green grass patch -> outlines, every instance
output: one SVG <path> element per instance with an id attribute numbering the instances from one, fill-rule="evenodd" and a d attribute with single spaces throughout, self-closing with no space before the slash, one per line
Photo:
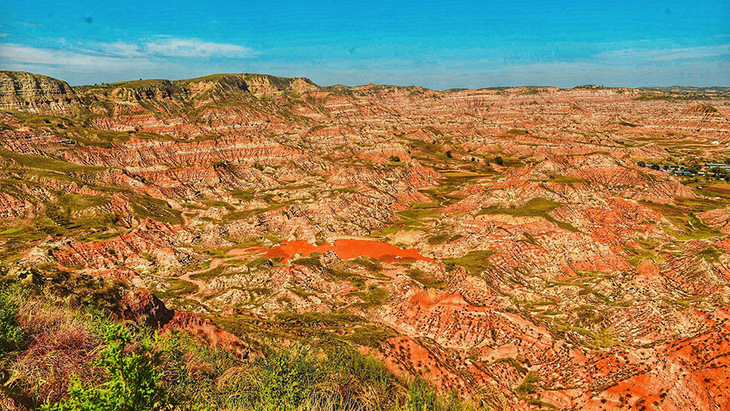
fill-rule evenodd
<path id="1" fill-rule="evenodd" d="M 405 271 L 408 276 L 422 284 L 427 288 L 431 288 L 443 290 L 448 288 L 448 285 L 443 279 L 437 278 L 431 274 L 424 271 L 420 269 L 409 269 Z"/>
<path id="2" fill-rule="evenodd" d="M 253 191 L 251 190 L 233 190 L 230 195 L 234 197 L 235 198 L 244 201 L 250 201 L 254 199 L 255 195 Z"/>
<path id="3" fill-rule="evenodd" d="M 559 221 L 548 214 L 560 207 L 560 203 L 543 198 L 536 197 L 530 200 L 524 206 L 517 208 L 500 208 L 494 207 L 484 208 L 479 211 L 478 215 L 502 214 L 523 217 L 540 217 L 555 224 L 561 228 L 571 231 L 577 232 L 578 231 L 575 227 L 568 223 Z"/>
<path id="4" fill-rule="evenodd" d="M 145 194 L 146 195 L 134 195 L 130 200 L 134 212 L 137 217 L 141 219 L 150 218 L 162 222 L 176 225 L 183 224 L 183 219 L 180 212 L 173 209 L 165 200 L 157 199 Z"/>
<path id="5" fill-rule="evenodd" d="M 218 267 L 202 272 L 190 275 L 190 278 L 198 280 L 207 280 L 221 276 L 225 270 L 225 266 L 218 266 Z"/>
<path id="6" fill-rule="evenodd" d="M 447 267 L 447 269 L 457 265 L 463 267 L 471 275 L 476 276 L 487 269 L 491 265 L 487 259 L 495 253 L 490 250 L 474 250 L 461 257 L 455 258 L 447 258 L 443 260 Z"/>
<path id="7" fill-rule="evenodd" d="M 674 204 L 664 204 L 647 201 L 641 201 L 640 203 L 662 214 L 674 224 L 675 228 L 665 228 L 666 232 L 672 235 L 679 240 L 685 240 L 704 239 L 713 237 L 724 236 L 724 234 L 713 228 L 707 226 L 696 214 L 701 212 L 723 207 L 724 203 L 707 200 L 683 199 L 677 199 Z"/>
<path id="8" fill-rule="evenodd" d="M 568 183 L 566 184 L 575 183 L 582 183 L 586 182 L 586 180 L 582 178 L 574 177 L 559 175 L 555 175 L 550 177 L 551 178 L 547 181 L 558 183 Z"/>
<path id="9" fill-rule="evenodd" d="M 364 301 L 364 305 L 366 308 L 379 306 L 383 304 L 387 299 L 389 294 L 385 289 L 376 285 L 371 285 L 367 291 L 360 291 L 354 292 L 351 294 L 358 296 Z"/>
<path id="10" fill-rule="evenodd" d="M 505 358 L 500 358 L 494 361 L 494 364 L 498 364 L 502 363 L 510 365 L 514 368 L 519 372 L 524 374 L 530 371 L 522 364 L 526 362 L 529 366 L 529 360 L 522 358 L 507 357 Z"/>
<path id="11" fill-rule="evenodd" d="M 10 236 L 14 236 L 19 233 L 23 231 L 26 227 L 13 227 L 0 232 L 0 236 L 6 237 Z"/>
<path id="12" fill-rule="evenodd" d="M 204 200 L 200 200 L 200 202 L 210 207 L 219 208 L 224 208 L 229 211 L 234 211 L 236 208 L 230 204 L 226 202 L 221 200 L 203 199 Z"/>
<path id="13" fill-rule="evenodd" d="M 516 393 L 520 395 L 535 394 L 540 386 L 538 384 L 540 379 L 538 374 L 530 370 L 525 377 L 523 381 L 515 390 Z"/>

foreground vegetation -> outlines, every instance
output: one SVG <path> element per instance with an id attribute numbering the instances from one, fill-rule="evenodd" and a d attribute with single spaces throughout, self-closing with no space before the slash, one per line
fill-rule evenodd
<path id="1" fill-rule="evenodd" d="M 197 339 L 183 331 L 169 331 L 161 334 L 143 324 L 113 320 L 114 303 L 126 286 L 66 273 L 41 274 L 34 272 L 9 275 L 4 270 L 0 295 L 0 404 L 3 409 L 38 409 L 47 411 L 114 410 L 123 411 L 168 410 L 460 410 L 466 407 L 456 396 L 442 397 L 426 382 L 420 379 L 404 379 L 394 376 L 376 359 L 361 354 L 349 344 L 332 340 L 276 341 L 251 337 L 251 358 L 241 358 Z"/>

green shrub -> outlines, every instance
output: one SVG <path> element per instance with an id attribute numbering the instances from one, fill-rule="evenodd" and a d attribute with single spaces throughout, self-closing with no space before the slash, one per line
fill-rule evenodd
<path id="1" fill-rule="evenodd" d="M 104 367 L 108 375 L 108 380 L 103 384 L 96 386 L 86 384 L 74 376 L 69 385 L 69 399 L 53 405 L 41 407 L 45 411 L 135 411 L 162 410 L 165 402 L 163 390 L 157 385 L 163 375 L 159 370 L 160 362 L 160 354 L 154 350 L 154 342 L 150 337 L 140 338 L 131 349 L 127 350 L 133 341 L 131 333 L 121 324 L 104 325 L 104 339 L 107 345 L 93 365 Z"/>
<path id="2" fill-rule="evenodd" d="M 534 371 L 529 371 L 526 376 L 522 383 L 515 389 L 515 392 L 521 395 L 532 394 L 536 393 L 538 389 L 539 377 Z"/>
<path id="3" fill-rule="evenodd" d="M 18 350 L 24 342 L 25 336 L 24 332 L 20 327 L 17 320 L 18 306 L 15 294 L 8 290 L 4 289 L 0 291 L 0 356 Z"/>
<path id="4" fill-rule="evenodd" d="M 424 380 L 420 378 L 416 378 L 411 384 L 408 391 L 406 401 L 406 411 L 433 411 L 442 409 L 439 403 L 439 399 L 433 387 Z"/>

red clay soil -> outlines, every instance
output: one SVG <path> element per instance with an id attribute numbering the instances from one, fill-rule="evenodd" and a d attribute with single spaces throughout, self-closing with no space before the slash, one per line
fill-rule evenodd
<path id="1" fill-rule="evenodd" d="M 279 257 L 287 261 L 296 255 L 307 256 L 314 252 L 324 253 L 331 250 L 335 252 L 339 258 L 345 260 L 365 256 L 387 261 L 396 261 L 402 259 L 411 259 L 429 261 L 435 261 L 427 257 L 422 256 L 417 249 L 403 249 L 388 243 L 376 241 L 353 239 L 338 239 L 332 244 L 329 243 L 318 246 L 313 245 L 306 241 L 296 241 L 284 242 L 265 251 L 263 256 L 269 258 L 275 258 Z"/>

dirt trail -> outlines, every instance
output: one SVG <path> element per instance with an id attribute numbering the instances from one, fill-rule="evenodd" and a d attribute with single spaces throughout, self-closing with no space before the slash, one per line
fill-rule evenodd
<path id="1" fill-rule="evenodd" d="M 186 273 L 178 278 L 180 279 L 195 284 L 199 290 L 186 294 L 185 297 L 195 294 L 201 290 L 205 286 L 205 282 L 197 279 L 191 278 L 191 275 L 207 272 L 217 268 L 221 265 L 224 259 L 218 258 L 212 260 L 210 265 L 208 268 L 200 270 Z"/>

